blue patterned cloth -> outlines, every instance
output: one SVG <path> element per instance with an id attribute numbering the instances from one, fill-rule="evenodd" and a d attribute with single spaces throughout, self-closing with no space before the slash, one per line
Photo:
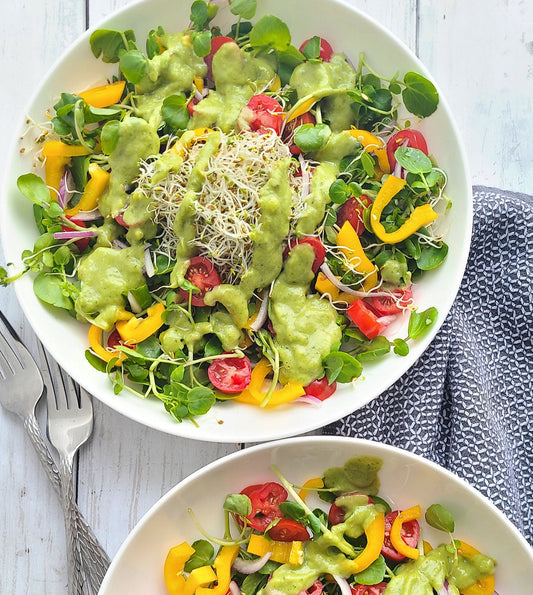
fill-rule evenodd
<path id="1" fill-rule="evenodd" d="M 450 312 L 433 342 L 411 370 L 382 395 L 363 408 L 324 429 L 325 434 L 354 436 L 379 441 L 409 450 L 441 465 L 465 480 L 489 498 L 518 528 L 533 546 L 533 197 L 479 186 L 474 188 L 474 225 L 471 249 L 462 285 Z"/>

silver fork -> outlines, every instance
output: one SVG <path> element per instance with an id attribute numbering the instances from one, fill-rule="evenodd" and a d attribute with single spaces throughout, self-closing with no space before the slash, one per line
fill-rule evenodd
<path id="1" fill-rule="evenodd" d="M 0 318 L 4 328 L 0 324 L 0 402 L 4 408 L 18 416 L 22 421 L 25 429 L 56 492 L 60 493 L 60 479 L 59 472 L 42 434 L 35 415 L 35 407 L 44 393 L 44 383 L 53 390 L 47 367 L 53 368 L 58 365 L 52 360 L 53 364 L 47 365 L 45 382 L 35 361 L 1 311 Z M 75 507 L 76 533 L 82 558 L 87 570 L 87 577 L 92 590 L 97 593 L 110 562 L 109 558 L 76 505 Z M 49 361 L 45 358 L 45 364 Z"/>

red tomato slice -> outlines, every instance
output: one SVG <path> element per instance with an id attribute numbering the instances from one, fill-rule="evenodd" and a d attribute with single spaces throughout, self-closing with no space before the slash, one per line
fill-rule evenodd
<path id="1" fill-rule="evenodd" d="M 83 253 L 89 244 L 90 238 L 80 238 L 74 242 L 78 249 L 80 253 Z M 72 222 L 80 227 L 86 228 L 85 221 L 77 219 L 74 217 L 65 216 Z M 72 231 L 72 228 L 66 226 L 62 226 L 62 230 L 66 232 Z"/>
<path id="2" fill-rule="evenodd" d="M 212 81 L 213 80 L 212 69 L 212 64 L 213 58 L 216 53 L 224 44 L 228 43 L 232 43 L 237 45 L 235 40 L 229 37 L 223 36 L 216 36 L 211 39 L 211 50 L 209 54 L 203 58 L 207 66 L 207 73 L 206 78 Z"/>
<path id="3" fill-rule="evenodd" d="M 194 108 L 199 102 L 198 98 L 195 96 L 194 96 L 188 101 L 187 106 L 187 108 L 190 114 L 190 116 L 193 116 L 195 111 Z"/>
<path id="4" fill-rule="evenodd" d="M 389 584 L 385 582 L 380 582 L 382 583 L 371 585 L 361 585 L 351 586 L 352 595 L 381 595 Z"/>
<path id="5" fill-rule="evenodd" d="M 331 46 L 328 41 L 323 38 L 320 38 L 320 52 L 318 57 L 324 61 L 328 62 L 333 54 L 333 50 Z M 307 44 L 311 39 L 307 39 L 300 45 L 299 51 L 302 52 Z"/>
<path id="6" fill-rule="evenodd" d="M 275 541 L 287 542 L 296 541 L 306 541 L 310 538 L 307 530 L 301 523 L 289 518 L 282 518 L 278 523 L 267 532 L 268 536 Z"/>
<path id="7" fill-rule="evenodd" d="M 363 219 L 363 213 L 364 209 L 372 204 L 372 200 L 366 195 L 364 194 L 359 197 L 351 197 L 341 206 L 337 213 L 337 224 L 340 228 L 348 220 L 358 235 L 361 235 L 365 230 Z"/>
<path id="8" fill-rule="evenodd" d="M 409 129 L 401 130 L 392 135 L 387 142 L 387 155 L 391 171 L 393 171 L 397 162 L 394 154 L 397 148 L 404 145 L 421 150 L 424 154 L 428 155 L 428 149 L 426 141 L 421 132 L 408 128 Z"/>
<path id="9" fill-rule="evenodd" d="M 216 359 L 208 366 L 208 377 L 212 384 L 218 389 L 226 393 L 237 393 L 242 391 L 249 385 L 251 378 L 251 364 L 249 358 L 245 356 L 241 358 L 237 357 Z"/>
<path id="10" fill-rule="evenodd" d="M 190 263 L 185 276 L 186 280 L 191 283 L 200 290 L 200 293 L 191 293 L 191 303 L 195 306 L 205 306 L 204 297 L 207 291 L 221 284 L 219 276 L 212 263 L 207 258 L 200 256 L 195 256 L 190 259 Z M 189 292 L 180 288 L 180 293 L 185 300 L 189 301 Z"/>
<path id="11" fill-rule="evenodd" d="M 387 316 L 400 313 L 405 307 L 411 303 L 412 299 L 412 288 L 410 286 L 404 290 L 398 289 L 392 292 L 393 296 L 389 297 L 383 296 L 375 296 L 368 298 L 368 300 L 372 310 L 381 316 Z"/>
<path id="12" fill-rule="evenodd" d="M 315 119 L 309 111 L 289 121 L 285 126 L 282 135 L 282 139 L 287 145 L 288 143 L 291 154 L 297 155 L 302 153 L 302 151 L 293 141 L 294 137 L 294 133 L 298 127 L 304 124 L 315 124 Z"/>
<path id="13" fill-rule="evenodd" d="M 326 400 L 328 398 L 333 395 L 336 389 L 337 384 L 334 380 L 330 385 L 327 378 L 324 374 L 324 377 L 320 379 L 315 380 L 305 387 L 306 395 L 312 396 L 322 401 Z"/>
<path id="14" fill-rule="evenodd" d="M 398 509 L 386 515 L 385 520 L 385 534 L 384 543 L 381 552 L 384 556 L 394 561 L 402 561 L 405 557 L 396 550 L 392 544 L 390 538 L 390 533 L 392 525 L 399 513 Z M 420 528 L 418 520 L 414 519 L 403 523 L 400 535 L 404 542 L 411 547 L 415 548 L 417 546 L 420 535 Z"/>
<path id="15" fill-rule="evenodd" d="M 288 494 L 283 486 L 275 482 L 269 482 L 262 484 L 256 484 L 248 486 L 240 492 L 246 495 L 251 499 L 252 511 L 246 518 L 253 529 L 264 532 L 265 530 L 272 521 L 283 516 L 279 508 L 280 503 L 286 501 Z"/>
<path id="16" fill-rule="evenodd" d="M 315 258 L 313 262 L 312 269 L 313 273 L 316 273 L 324 261 L 325 257 L 325 248 L 321 240 L 316 236 L 304 236 L 304 237 L 297 239 L 296 242 L 291 245 L 286 247 L 283 254 L 284 258 L 287 258 L 291 251 L 296 245 L 303 244 L 309 244 L 313 249 L 315 253 Z"/>
<path id="17" fill-rule="evenodd" d="M 328 513 L 328 517 L 331 524 L 335 525 L 343 522 L 345 517 L 345 512 L 342 506 L 338 505 L 337 501 L 333 502 Z M 355 491 L 344 495 L 360 495 L 366 497 L 369 504 L 374 503 L 371 497 L 367 495 L 360 492 Z"/>
<path id="18" fill-rule="evenodd" d="M 317 579 L 309 589 L 307 589 L 307 593 L 310 595 L 320 595 L 323 591 L 323 584 L 318 580 Z"/>
<path id="19" fill-rule="evenodd" d="M 252 96 L 246 107 L 253 113 L 252 118 L 249 123 L 251 130 L 259 132 L 268 132 L 272 130 L 279 136 L 283 120 L 283 109 L 277 100 L 272 97 L 262 94 Z"/>
<path id="20" fill-rule="evenodd" d="M 357 299 L 347 308 L 347 314 L 353 322 L 368 339 L 373 339 L 385 330 L 386 326 L 378 321 L 377 317 L 362 299 Z"/>

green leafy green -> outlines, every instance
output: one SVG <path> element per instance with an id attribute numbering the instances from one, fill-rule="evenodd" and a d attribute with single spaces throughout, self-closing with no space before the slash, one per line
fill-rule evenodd
<path id="1" fill-rule="evenodd" d="M 430 116 L 437 108 L 439 100 L 439 95 L 434 85 L 427 79 L 418 73 L 412 72 L 407 72 L 404 77 L 404 81 L 405 87 L 402 93 L 403 100 L 406 108 L 413 114 L 422 118 Z"/>
<path id="2" fill-rule="evenodd" d="M 164 121 L 174 130 L 183 130 L 187 128 L 190 119 L 190 115 L 187 106 L 187 97 L 182 93 L 166 97 L 161 108 L 161 114 Z"/>
<path id="3" fill-rule="evenodd" d="M 97 29 L 90 35 L 90 44 L 92 52 L 96 58 L 100 58 L 107 63 L 115 63 L 119 61 L 121 51 L 127 51 L 132 48 L 134 48 L 135 36 L 134 32 L 131 30 L 122 31 L 106 29 Z"/>
<path id="4" fill-rule="evenodd" d="M 442 505 L 438 503 L 435 503 L 428 507 L 425 513 L 425 520 L 431 527 L 449 533 L 453 533 L 455 529 L 454 519 L 451 513 Z"/>
<path id="5" fill-rule="evenodd" d="M 265 15 L 255 24 L 250 32 L 250 44 L 255 49 L 264 52 L 274 49 L 282 52 L 288 50 L 291 40 L 290 32 L 288 26 L 280 19 L 273 15 Z"/>
<path id="6" fill-rule="evenodd" d="M 438 312 L 435 307 L 431 307 L 422 312 L 413 311 L 410 316 L 408 327 L 408 335 L 410 339 L 416 339 L 424 336 L 435 322 L 438 316 Z"/>

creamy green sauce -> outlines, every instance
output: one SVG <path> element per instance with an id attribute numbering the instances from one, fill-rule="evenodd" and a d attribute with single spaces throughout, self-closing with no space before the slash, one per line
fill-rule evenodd
<path id="1" fill-rule="evenodd" d="M 212 66 L 213 77 L 216 89 L 209 94 L 195 106 L 193 117 L 189 126 L 192 129 L 200 127 L 218 127 L 224 132 L 229 132 L 237 127 L 237 121 L 243 108 L 254 94 L 266 86 L 274 78 L 275 73 L 265 59 L 252 56 L 244 52 L 235 44 L 227 43 L 220 48 L 213 57 Z M 252 85 L 250 81 L 255 81 Z"/>
<path id="2" fill-rule="evenodd" d="M 87 320 L 107 331 L 111 330 L 121 310 L 125 309 L 127 292 L 146 284 L 142 271 L 144 252 L 143 246 L 139 245 L 118 250 L 105 247 L 99 247 L 82 258 L 78 268 L 78 276 L 80 283 L 80 294 L 75 304 L 77 315 L 80 320 Z"/>
<path id="3" fill-rule="evenodd" d="M 280 375 L 282 382 L 289 380 L 307 385 L 315 379 L 323 375 L 322 361 L 331 351 L 333 345 L 341 340 L 341 331 L 336 322 L 337 313 L 329 301 L 309 292 L 310 284 L 314 277 L 312 266 L 315 256 L 313 248 L 307 244 L 301 244 L 292 249 L 285 263 L 283 270 L 274 282 L 271 294 L 269 311 L 270 317 L 275 333 L 274 342 L 279 351 L 281 364 Z"/>
<path id="4" fill-rule="evenodd" d="M 296 228 L 297 235 L 308 235 L 313 234 L 324 218 L 326 205 L 329 201 L 329 188 L 338 175 L 338 168 L 335 164 L 329 163 L 321 163 L 315 169 L 311 180 L 310 189 L 310 194 L 306 202 L 306 210 L 302 217 L 299 218 Z"/>
<path id="5" fill-rule="evenodd" d="M 100 211 L 105 217 L 115 217 L 126 205 L 128 198 L 125 187 L 135 179 L 139 172 L 139 163 L 141 159 L 145 159 L 150 156 L 159 154 L 160 145 L 157 133 L 144 119 L 133 117 L 127 117 L 119 125 L 119 132 L 117 145 L 109 157 L 109 163 L 111 167 L 111 173 L 108 185 L 98 203 Z"/>

